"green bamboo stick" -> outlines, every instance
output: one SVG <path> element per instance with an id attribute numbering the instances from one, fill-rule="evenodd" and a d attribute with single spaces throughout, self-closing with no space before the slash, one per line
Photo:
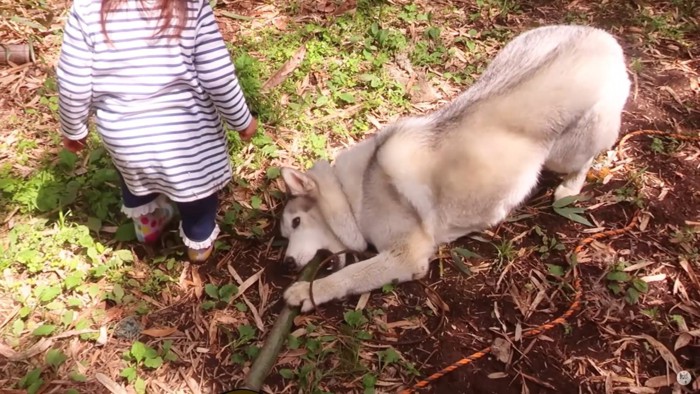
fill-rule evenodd
<path id="1" fill-rule="evenodd" d="M 245 386 L 242 388 L 256 391 L 260 390 L 266 378 L 275 364 L 277 357 L 291 330 L 294 318 L 299 314 L 300 309 L 297 307 L 292 308 L 286 304 L 278 316 L 261 350 L 251 366 L 250 370 L 244 381 Z M 298 280 L 301 281 L 310 281 L 315 274 L 321 261 L 316 257 L 303 269 Z"/>

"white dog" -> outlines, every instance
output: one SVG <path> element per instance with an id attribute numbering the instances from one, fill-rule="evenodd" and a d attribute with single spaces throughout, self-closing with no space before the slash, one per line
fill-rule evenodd
<path id="1" fill-rule="evenodd" d="M 340 153 L 332 166 L 326 161 L 318 161 L 305 173 L 289 168 L 281 171 L 291 197 L 284 210 L 280 233 L 289 240 L 285 261 L 301 268 L 322 249 L 337 252 L 347 249 L 363 252 L 371 243 L 380 253 L 372 258 L 352 264 L 314 282 L 314 300 L 317 305 L 336 299 L 373 290 L 391 282 L 397 283 L 423 278 L 439 244 L 450 242 L 471 232 L 483 230 L 500 222 L 529 196 L 543 168 L 562 174 L 563 181 L 554 192 L 555 199 L 579 194 L 593 159 L 602 151 L 610 148 L 618 137 L 622 111 L 629 94 L 630 87 L 623 50 L 613 36 L 599 29 L 580 26 L 546 26 L 520 34 L 501 50 L 478 81 L 450 104 L 427 116 L 405 118 L 387 126 L 374 136 Z M 305 311 L 312 309 L 308 282 L 296 282 L 283 293 L 286 302 Z"/>

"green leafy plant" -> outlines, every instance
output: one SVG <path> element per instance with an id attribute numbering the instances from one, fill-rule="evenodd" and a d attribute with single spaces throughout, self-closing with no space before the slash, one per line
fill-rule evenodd
<path id="1" fill-rule="evenodd" d="M 124 353 L 124 358 L 128 364 L 120 373 L 121 377 L 125 378 L 128 383 L 133 385 L 134 390 L 139 394 L 144 394 L 146 389 L 146 381 L 137 375 L 140 369 L 148 369 L 152 370 L 160 368 L 165 361 L 174 361 L 178 359 L 175 353 L 171 351 L 172 341 L 166 340 L 159 351 L 139 341 L 135 341 L 129 350 Z"/>
<path id="2" fill-rule="evenodd" d="M 593 226 L 590 221 L 581 215 L 581 214 L 585 212 L 585 208 L 572 206 L 575 202 L 588 200 L 591 196 L 581 195 L 571 196 L 565 197 L 553 202 L 552 207 L 555 213 L 572 221 L 591 227 Z"/>
<path id="3" fill-rule="evenodd" d="M 257 331 L 255 327 L 248 325 L 242 325 L 237 327 L 237 337 L 230 342 L 233 350 L 231 358 L 232 362 L 239 364 L 242 364 L 249 360 L 253 360 L 257 355 L 259 351 L 258 347 L 252 343 L 256 339 Z"/>
<path id="4" fill-rule="evenodd" d="M 238 287 L 233 284 L 226 284 L 219 287 L 213 284 L 206 284 L 204 290 L 207 295 L 211 300 L 204 301 L 201 306 L 203 310 L 209 310 L 214 308 L 223 303 L 228 303 L 235 294 L 238 293 Z"/>
<path id="5" fill-rule="evenodd" d="M 537 248 L 537 252 L 541 254 L 542 258 L 546 259 L 552 252 L 565 250 L 565 246 L 554 236 L 549 236 L 541 227 L 536 225 L 534 229 L 537 235 L 540 236 L 542 244 Z"/>
<path id="6" fill-rule="evenodd" d="M 25 375 L 17 384 L 20 389 L 26 389 L 28 394 L 34 394 L 38 392 L 44 384 L 44 380 L 41 376 L 42 372 L 42 368 L 34 368 Z"/>
<path id="7" fill-rule="evenodd" d="M 638 303 L 640 295 L 648 292 L 648 284 L 644 281 L 629 274 L 625 269 L 628 265 L 624 260 L 615 264 L 606 276 L 607 286 L 615 295 L 619 295 L 623 294 L 626 302 L 632 305 Z"/>

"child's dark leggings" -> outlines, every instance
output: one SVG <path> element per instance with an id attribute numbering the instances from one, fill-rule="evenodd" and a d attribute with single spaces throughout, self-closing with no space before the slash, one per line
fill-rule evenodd
<path id="1" fill-rule="evenodd" d="M 216 222 L 216 216 L 218 208 L 218 201 L 217 192 L 202 199 L 189 202 L 175 202 L 181 217 L 181 228 L 185 235 L 190 241 L 197 242 L 202 242 L 208 240 L 217 229 Z M 136 196 L 131 193 L 122 179 L 120 178 L 123 204 L 127 208 L 137 208 L 149 204 L 158 198 L 160 194 L 156 193 L 144 196 Z"/>

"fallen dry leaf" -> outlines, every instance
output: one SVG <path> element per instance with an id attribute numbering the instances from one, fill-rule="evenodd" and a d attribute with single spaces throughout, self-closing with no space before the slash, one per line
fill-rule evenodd
<path id="1" fill-rule="evenodd" d="M 508 376 L 508 374 L 503 372 L 497 372 L 487 375 L 489 379 L 499 379 L 504 378 Z"/>
<path id="2" fill-rule="evenodd" d="M 644 384 L 646 387 L 653 388 L 657 388 L 666 387 L 672 385 L 675 381 L 675 375 L 670 374 L 666 375 L 662 375 L 653 377 L 648 379 Z"/>
<path id="3" fill-rule="evenodd" d="M 161 328 L 154 328 L 146 329 L 142 331 L 142 334 L 147 335 L 153 337 L 164 337 L 169 336 L 177 332 L 177 328 L 173 327 L 165 327 Z"/>
<path id="4" fill-rule="evenodd" d="M 282 83 L 287 77 L 290 74 L 301 64 L 305 56 L 306 52 L 306 46 L 303 44 L 282 67 L 269 79 L 265 82 L 261 88 L 261 92 L 265 93 L 276 86 Z"/>
<path id="5" fill-rule="evenodd" d="M 686 332 L 680 334 L 676 341 L 674 345 L 674 351 L 675 351 L 686 346 L 693 340 L 693 336 L 690 334 Z"/>
<path id="6" fill-rule="evenodd" d="M 107 376 L 101 373 L 96 373 L 95 376 L 96 380 L 99 382 L 108 390 L 113 394 L 127 394 L 127 391 L 120 385 Z"/>

